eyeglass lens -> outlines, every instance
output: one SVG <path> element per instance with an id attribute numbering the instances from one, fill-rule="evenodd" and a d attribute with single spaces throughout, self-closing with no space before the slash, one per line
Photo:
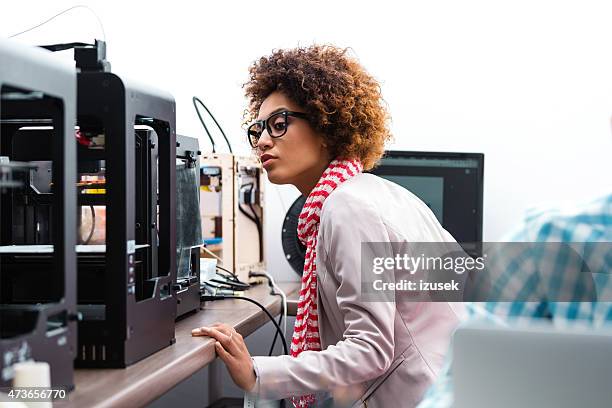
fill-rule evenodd
<path id="1" fill-rule="evenodd" d="M 286 133 L 287 127 L 287 117 L 286 112 L 279 112 L 269 117 L 266 121 L 266 126 L 269 133 L 271 137 L 278 137 L 282 136 Z M 254 123 L 250 126 L 248 130 L 248 134 L 249 140 L 252 146 L 255 147 L 264 130 L 262 126 L 263 121 L 259 121 Z"/>

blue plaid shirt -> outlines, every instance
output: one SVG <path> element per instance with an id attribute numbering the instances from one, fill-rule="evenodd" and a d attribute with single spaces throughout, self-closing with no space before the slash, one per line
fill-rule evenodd
<path id="1" fill-rule="evenodd" d="M 495 324 L 506 324 L 510 321 L 541 319 L 550 319 L 556 327 L 566 327 L 570 325 L 578 325 L 596 328 L 612 323 L 612 302 L 603 301 L 565 302 L 552 301 L 551 290 L 560 290 L 568 285 L 575 286 L 576 273 L 572 273 L 550 276 L 542 276 L 539 272 L 538 264 L 540 260 L 532 252 L 515 258 L 504 269 L 503 274 L 497 277 L 492 289 L 500 291 L 510 287 L 516 293 L 520 293 L 520 298 L 539 299 L 533 302 L 492 302 L 467 304 L 468 319 L 485 319 Z M 529 213 L 522 227 L 511 235 L 508 241 L 527 242 L 572 242 L 590 268 L 598 299 L 612 300 L 612 282 L 609 278 L 612 269 L 612 193 L 583 207 L 566 210 L 548 210 Z M 451 407 L 453 403 L 453 386 L 450 372 L 453 354 L 449 352 L 446 363 L 437 380 L 428 390 L 418 408 L 434 408 Z M 588 245 L 594 242 L 607 243 L 602 245 Z M 560 257 L 555 262 L 563 262 L 568 260 Z M 568 263 L 567 267 L 575 270 L 576 266 Z"/>

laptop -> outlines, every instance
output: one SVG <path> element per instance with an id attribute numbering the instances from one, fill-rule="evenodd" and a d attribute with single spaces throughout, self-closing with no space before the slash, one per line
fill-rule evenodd
<path id="1" fill-rule="evenodd" d="M 453 373 L 455 408 L 525 407 L 578 408 L 612 407 L 612 332 L 610 328 L 597 330 L 584 328 L 560 329 L 542 325 L 525 327 L 501 327 L 486 323 L 472 322 L 458 328 L 453 340 Z"/>

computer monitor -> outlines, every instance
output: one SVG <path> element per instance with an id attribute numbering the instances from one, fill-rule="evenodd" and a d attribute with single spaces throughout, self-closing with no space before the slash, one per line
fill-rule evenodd
<path id="1" fill-rule="evenodd" d="M 427 204 L 444 228 L 460 243 L 477 243 L 482 241 L 483 209 L 483 182 L 484 154 L 474 153 L 421 152 L 411 151 L 387 151 L 377 166 L 370 172 L 402 186 L 409 190 Z M 469 253 L 473 252 L 470 248 L 464 247 Z"/>

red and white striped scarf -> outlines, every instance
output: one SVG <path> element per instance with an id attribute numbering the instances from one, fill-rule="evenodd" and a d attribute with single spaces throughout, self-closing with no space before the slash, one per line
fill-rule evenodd
<path id="1" fill-rule="evenodd" d="M 316 247 L 319 228 L 321 210 L 325 200 L 340 184 L 362 172 L 363 166 L 359 160 L 346 160 L 336 159 L 331 162 L 308 197 L 299 216 L 297 232 L 300 240 L 306 247 L 305 261 L 303 273 L 297 313 L 291 347 L 291 356 L 296 357 L 306 350 L 317 351 L 321 350 L 318 325 L 317 298 Z M 314 404 L 315 399 L 313 394 L 300 397 L 293 398 L 294 407 L 307 407 Z"/>

